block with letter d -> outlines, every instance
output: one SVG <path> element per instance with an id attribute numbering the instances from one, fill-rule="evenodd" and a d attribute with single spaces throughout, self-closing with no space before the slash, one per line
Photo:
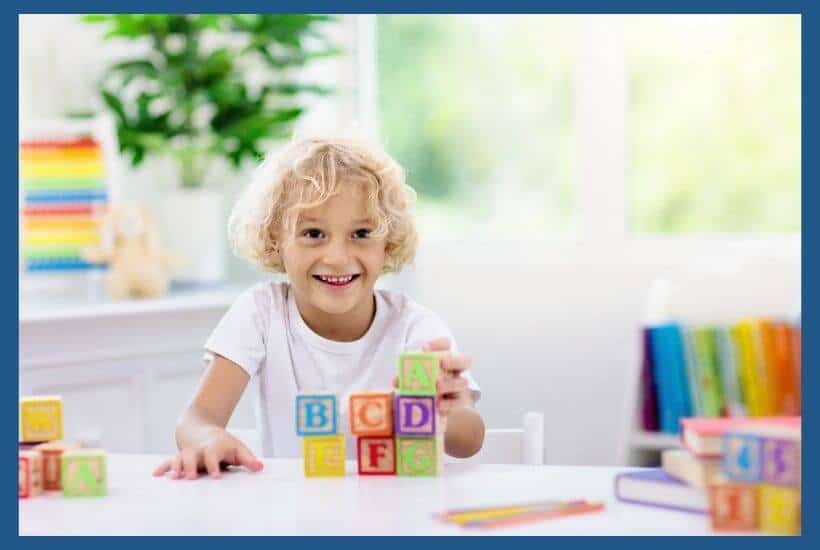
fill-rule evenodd
<path id="1" fill-rule="evenodd" d="M 393 436 L 393 396 L 391 392 L 362 392 L 351 394 L 349 400 L 349 412 L 351 433 L 357 436 Z"/>
<path id="2" fill-rule="evenodd" d="M 439 361 L 438 356 L 432 353 L 406 353 L 399 356 L 398 381 L 398 393 L 405 395 L 436 395 L 436 386 L 439 370 Z"/>
<path id="3" fill-rule="evenodd" d="M 338 427 L 337 395 L 330 393 L 299 393 L 296 399 L 296 431 L 299 436 L 333 435 L 337 433 Z"/>
<path id="4" fill-rule="evenodd" d="M 434 436 L 436 432 L 436 419 L 435 396 L 397 395 L 395 399 L 395 434 L 402 436 Z"/>

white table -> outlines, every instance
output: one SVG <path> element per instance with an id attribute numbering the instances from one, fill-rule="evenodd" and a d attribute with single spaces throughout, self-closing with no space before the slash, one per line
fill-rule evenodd
<path id="1" fill-rule="evenodd" d="M 243 471 L 226 472 L 219 480 L 204 478 L 193 481 L 151 477 L 150 472 L 161 461 L 161 456 L 113 454 L 108 456 L 109 494 L 101 498 L 65 499 L 58 493 L 19 501 L 19 531 L 21 535 L 103 534 L 108 535 L 222 535 L 237 534 L 270 535 L 467 535 L 471 534 L 584 535 L 625 534 L 711 534 L 706 516 L 620 503 L 614 497 L 613 478 L 620 468 L 594 467 L 446 464 L 443 475 L 435 478 L 409 478 L 355 475 L 355 463 L 347 464 L 348 474 L 343 478 L 304 478 L 301 460 L 265 460 L 264 471 L 254 474 Z M 432 515 L 449 509 L 517 503 L 553 499 L 598 499 L 606 504 L 602 512 L 486 531 L 476 531 L 437 522 Z"/>

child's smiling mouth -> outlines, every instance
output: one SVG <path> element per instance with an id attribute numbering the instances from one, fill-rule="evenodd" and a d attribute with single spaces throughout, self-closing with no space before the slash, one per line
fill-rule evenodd
<path id="1" fill-rule="evenodd" d="M 313 278 L 320 282 L 336 288 L 341 288 L 349 286 L 354 281 L 359 278 L 360 274 L 355 274 L 351 275 L 313 275 Z"/>

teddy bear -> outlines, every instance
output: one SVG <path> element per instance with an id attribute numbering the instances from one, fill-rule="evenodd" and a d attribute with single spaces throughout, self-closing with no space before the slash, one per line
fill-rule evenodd
<path id="1" fill-rule="evenodd" d="M 148 211 L 142 206 L 130 204 L 113 205 L 102 217 L 100 225 L 100 237 L 99 244 L 85 248 L 82 254 L 85 260 L 92 263 L 108 263 L 106 285 L 109 296 L 113 299 L 120 300 L 128 298 L 156 298 L 167 294 L 170 282 L 170 269 L 174 264 L 174 260 L 166 253 L 161 245 L 157 225 Z"/>

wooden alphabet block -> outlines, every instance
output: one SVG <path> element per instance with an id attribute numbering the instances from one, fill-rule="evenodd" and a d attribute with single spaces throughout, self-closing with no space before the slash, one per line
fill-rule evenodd
<path id="1" fill-rule="evenodd" d="M 801 533 L 800 519 L 801 515 L 801 497 L 798 489 L 783 487 L 763 485 L 759 487 L 760 510 L 760 529 L 764 532 L 776 534 L 796 535 Z"/>
<path id="2" fill-rule="evenodd" d="M 324 436 L 309 436 L 303 438 L 304 472 L 306 477 L 341 477 L 345 475 L 345 439 L 343 434 Z"/>
<path id="3" fill-rule="evenodd" d="M 395 434 L 403 436 L 433 436 L 436 432 L 436 407 L 435 396 L 419 396 L 397 395 L 395 399 Z"/>
<path id="4" fill-rule="evenodd" d="M 396 462 L 395 441 L 392 436 L 383 437 L 360 437 L 357 442 L 358 460 L 358 473 L 361 475 L 396 475 Z"/>
<path id="5" fill-rule="evenodd" d="M 407 353 L 399 355 L 398 392 L 404 395 L 435 395 L 439 368 L 439 361 L 438 356 L 432 353 Z"/>
<path id="6" fill-rule="evenodd" d="M 105 495 L 107 490 L 107 476 L 105 451 L 98 449 L 65 450 L 61 456 L 62 467 L 61 472 L 61 482 L 64 497 L 88 497 Z"/>
<path id="7" fill-rule="evenodd" d="M 30 396 L 20 398 L 20 412 L 19 441 L 24 442 L 42 442 L 58 440 L 62 438 L 62 399 L 58 396 Z"/>
<path id="8" fill-rule="evenodd" d="M 63 452 L 80 448 L 79 444 L 68 442 L 63 442 L 59 441 L 40 444 L 33 448 L 41 453 L 43 460 L 43 488 L 47 491 L 59 491 L 62 489 L 61 480 L 61 457 Z"/>
<path id="9" fill-rule="evenodd" d="M 335 394 L 323 393 L 299 394 L 296 400 L 296 429 L 299 436 L 333 435 L 337 433 L 338 421 L 337 399 Z"/>
<path id="10" fill-rule="evenodd" d="M 397 469 L 397 475 L 406 477 L 433 476 L 437 475 L 438 471 L 436 443 L 435 437 L 423 438 L 414 438 L 396 437 Z"/>
<path id="11" fill-rule="evenodd" d="M 764 484 L 788 487 L 799 487 L 801 476 L 801 445 L 800 441 L 772 438 L 765 438 L 763 442 L 762 452 L 763 462 L 763 469 L 762 476 Z"/>
<path id="12" fill-rule="evenodd" d="M 712 528 L 716 531 L 754 531 L 758 529 L 759 521 L 759 498 L 757 486 L 731 483 L 716 483 L 709 486 L 710 513 Z"/>
<path id="13" fill-rule="evenodd" d="M 763 437 L 752 433 L 736 432 L 729 432 L 724 434 L 722 442 L 723 448 L 722 468 L 725 476 L 729 481 L 734 481 L 750 483 L 756 483 L 761 481 L 763 473 L 762 462 Z"/>
<path id="14" fill-rule="evenodd" d="M 43 489 L 42 482 L 42 456 L 38 451 L 28 450 L 22 450 L 18 452 L 18 498 L 29 498 L 41 494 Z"/>
<path id="15" fill-rule="evenodd" d="M 357 436 L 393 436 L 393 397 L 391 392 L 364 392 L 351 394 L 349 400 L 349 412 L 351 433 Z"/>

